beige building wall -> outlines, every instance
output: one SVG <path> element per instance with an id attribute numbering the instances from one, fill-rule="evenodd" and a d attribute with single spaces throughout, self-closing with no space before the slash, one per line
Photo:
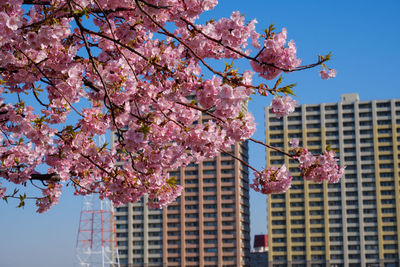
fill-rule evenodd
<path id="1" fill-rule="evenodd" d="M 300 139 L 301 145 L 318 154 L 329 145 L 339 150 L 340 163 L 347 165 L 344 178 L 337 184 L 317 184 L 303 180 L 297 168 L 297 163 L 271 150 L 266 150 L 267 165 L 279 166 L 285 162 L 294 177 L 292 188 L 284 194 L 271 194 L 267 198 L 269 246 L 269 266 L 399 266 L 400 214 L 399 176 L 400 152 L 400 100 L 376 101 L 359 101 L 356 94 L 342 96 L 342 102 L 316 105 L 301 105 L 289 116 L 277 121 L 267 107 L 265 111 L 266 135 L 266 142 L 272 145 L 288 151 L 290 138 Z"/>

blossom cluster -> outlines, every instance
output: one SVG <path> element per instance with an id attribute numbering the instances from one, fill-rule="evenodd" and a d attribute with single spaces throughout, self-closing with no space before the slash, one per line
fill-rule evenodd
<path id="1" fill-rule="evenodd" d="M 254 61 L 251 61 L 251 65 L 254 70 L 262 77 L 268 80 L 274 79 L 283 71 L 289 71 L 294 69 L 300 65 L 301 59 L 297 58 L 297 50 L 295 44 L 293 40 L 289 41 L 286 48 L 285 46 L 287 35 L 287 30 L 284 28 L 281 33 L 275 34 L 268 38 L 264 41 L 264 48 L 258 56 L 258 62 Z"/>
<path id="2" fill-rule="evenodd" d="M 264 194 L 279 193 L 284 193 L 291 187 L 292 177 L 284 164 L 279 168 L 273 167 L 269 167 L 261 172 L 254 172 L 254 176 L 253 183 L 249 186 L 256 191 Z"/>
<path id="3" fill-rule="evenodd" d="M 336 77 L 336 70 L 334 69 L 329 69 L 328 71 L 324 69 L 320 71 L 320 75 L 322 79 L 327 79 Z"/>
<path id="4" fill-rule="evenodd" d="M 259 87 L 253 84 L 252 77 L 257 74 L 266 79 L 272 79 L 282 72 L 295 70 L 300 64 L 293 40 L 286 45 L 286 30 L 263 38 L 255 29 L 256 19 L 248 22 L 240 12 L 233 12 L 231 16 L 201 24 L 198 19 L 202 13 L 215 7 L 217 0 L 145 0 L 132 0 L 39 1 L 8 0 L 0 2 L 0 143 L 0 156 L 2 167 L 0 178 L 18 185 L 39 180 L 44 187 L 36 202 L 39 212 L 44 212 L 57 203 L 63 187 L 67 184 L 74 186 L 76 195 L 99 193 L 101 198 L 109 198 L 117 205 L 137 201 L 145 194 L 149 195 L 151 207 L 164 207 L 182 193 L 182 186 L 172 181 L 168 174 L 169 170 L 200 162 L 230 148 L 233 144 L 250 138 L 256 130 L 254 118 L 247 108 L 251 95 L 257 93 Z M 290 186 L 289 175 L 284 166 L 278 169 L 267 169 L 258 175 L 260 191 L 285 190 Z M 254 71 L 247 70 L 241 73 L 230 68 L 221 71 L 208 64 L 208 58 L 229 61 L 240 59 L 249 60 Z M 297 102 L 289 97 L 274 98 L 271 108 L 278 117 L 284 116 L 293 110 Z M 115 132 L 114 145 L 95 143 L 96 137 Z M 47 166 L 47 173 L 38 173 L 42 166 Z M 0 196 L 5 196 L 5 188 L 0 188 Z M 255 52 L 247 45 L 250 40 Z"/>
<path id="5" fill-rule="evenodd" d="M 321 183 L 326 180 L 330 183 L 338 183 L 342 176 L 343 176 L 345 167 L 343 166 L 338 167 L 337 163 L 338 159 L 335 158 L 335 152 L 332 150 L 328 150 L 317 156 L 316 156 L 311 153 L 305 148 L 297 147 L 298 141 L 296 140 L 291 140 L 292 148 L 298 152 L 294 158 L 300 162 L 299 167 L 301 171 L 301 176 L 306 180 L 311 180 L 317 183 Z"/>
<path id="6" fill-rule="evenodd" d="M 41 213 L 46 211 L 52 206 L 58 204 L 59 200 L 59 198 L 61 195 L 61 184 L 50 184 L 47 189 L 42 190 L 42 192 L 44 197 L 37 199 L 36 204 L 38 207 L 38 212 Z"/>
<path id="7" fill-rule="evenodd" d="M 298 105 L 298 102 L 295 100 L 290 96 L 286 96 L 282 97 L 275 97 L 271 102 L 270 108 L 272 113 L 275 114 L 278 119 L 284 116 L 286 116 L 293 112 Z"/>

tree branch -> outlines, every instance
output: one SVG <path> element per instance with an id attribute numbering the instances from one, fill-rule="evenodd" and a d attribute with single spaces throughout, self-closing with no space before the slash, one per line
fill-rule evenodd
<path id="1" fill-rule="evenodd" d="M 43 174 L 37 173 L 33 173 L 35 174 L 31 174 L 31 176 L 30 180 L 46 181 L 49 182 L 58 182 L 62 179 L 61 178 L 57 173 Z"/>
<path id="2" fill-rule="evenodd" d="M 51 3 L 51 1 L 39 0 L 24 0 L 23 3 L 23 4 L 30 5 L 50 5 Z"/>

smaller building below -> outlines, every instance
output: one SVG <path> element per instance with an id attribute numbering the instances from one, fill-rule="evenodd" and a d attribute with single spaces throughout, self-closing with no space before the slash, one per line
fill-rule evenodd
<path id="1" fill-rule="evenodd" d="M 268 235 L 255 235 L 254 242 L 253 250 L 250 254 L 250 266 L 253 267 L 267 267 L 268 265 Z"/>

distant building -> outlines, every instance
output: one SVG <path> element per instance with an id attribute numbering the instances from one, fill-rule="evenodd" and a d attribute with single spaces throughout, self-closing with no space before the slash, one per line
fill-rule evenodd
<path id="1" fill-rule="evenodd" d="M 296 108 L 295 112 L 282 119 L 278 119 L 266 108 L 266 142 L 285 151 L 289 150 L 289 139 L 296 138 L 313 153 L 321 153 L 328 145 L 339 150 L 340 163 L 347 165 L 344 178 L 337 184 L 318 184 L 303 180 L 300 176 L 296 161 L 288 158 L 273 150 L 266 150 L 267 166 L 278 166 L 285 163 L 294 177 L 292 187 L 284 194 L 272 194 L 267 197 L 269 245 L 269 266 L 399 266 L 400 210 L 400 99 L 365 101 L 360 101 L 357 94 L 342 95 L 341 102 L 305 105 Z"/>
<path id="2" fill-rule="evenodd" d="M 177 178 L 177 182 L 185 187 L 181 197 L 164 210 L 149 210 L 146 205 L 147 197 L 140 202 L 130 204 L 116 208 L 116 228 L 120 261 L 122 267 L 146 266 L 150 267 L 173 266 L 249 266 L 250 261 L 249 177 L 248 168 L 227 154 L 220 154 L 216 158 L 207 160 L 199 164 L 194 164 L 170 173 Z M 248 144 L 245 142 L 232 147 L 231 153 L 248 163 Z"/>
<path id="3" fill-rule="evenodd" d="M 268 267 L 268 235 L 255 235 L 253 249 L 250 255 L 250 266 L 253 267 Z"/>
<path id="4" fill-rule="evenodd" d="M 171 204 L 163 213 L 163 262 L 168 266 L 224 266 L 228 267 L 249 266 L 250 257 L 249 195 L 248 168 L 227 154 L 220 154 L 216 158 L 205 161 L 197 165 L 190 165 L 174 173 L 185 188 L 184 192 L 177 202 Z M 232 147 L 232 154 L 248 162 L 248 146 L 245 142 Z"/>

